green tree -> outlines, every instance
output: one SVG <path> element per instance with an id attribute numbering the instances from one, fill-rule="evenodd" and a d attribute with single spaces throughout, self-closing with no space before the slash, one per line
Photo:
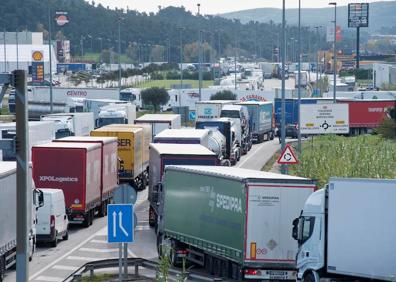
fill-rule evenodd
<path id="1" fill-rule="evenodd" d="M 224 90 L 220 91 L 211 96 L 210 100 L 236 100 L 238 96 L 231 91 L 227 90 Z"/>
<path id="2" fill-rule="evenodd" d="M 164 105 L 169 101 L 170 97 L 167 91 L 163 88 L 155 87 L 151 87 L 153 88 L 148 88 L 142 91 L 141 94 L 142 100 L 144 105 L 149 105 L 153 106 L 155 112 L 159 110 L 160 106 Z"/>

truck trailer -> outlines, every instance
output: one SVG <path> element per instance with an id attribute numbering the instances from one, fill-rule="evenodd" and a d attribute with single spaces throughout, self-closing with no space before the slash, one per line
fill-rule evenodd
<path id="1" fill-rule="evenodd" d="M 181 144 L 199 144 L 203 146 L 208 147 L 209 139 L 209 130 L 203 129 L 184 128 L 182 129 L 167 129 L 161 132 L 154 137 L 154 143 L 160 143 Z"/>
<path id="2" fill-rule="evenodd" d="M 113 137 L 102 137 L 80 136 L 71 136 L 55 140 L 52 142 L 88 143 L 92 143 L 99 144 L 101 148 L 101 169 L 100 173 L 101 177 L 101 205 L 98 209 L 98 215 L 101 217 L 107 215 L 107 205 L 111 202 L 113 190 L 118 186 L 117 171 L 118 160 L 117 157 L 117 138 Z"/>
<path id="3" fill-rule="evenodd" d="M 118 168 L 118 177 L 120 182 L 128 183 L 137 190 L 145 190 L 147 181 L 146 168 L 143 164 L 143 150 L 144 152 L 143 143 L 143 128 L 133 128 L 126 125 L 124 127 L 119 125 L 115 126 L 110 125 L 91 131 L 91 136 L 118 137 L 118 157 L 119 161 Z"/>
<path id="4" fill-rule="evenodd" d="M 0 271 L 0 281 L 3 281 L 5 272 L 8 269 L 16 265 L 16 240 L 17 232 L 16 203 L 17 175 L 16 162 L 0 162 L 0 191 L 1 195 L 0 200 Z M 30 227 L 28 235 L 28 244 L 29 260 L 31 260 L 36 247 L 36 237 L 37 209 L 43 206 L 43 196 L 41 192 L 35 188 L 34 184 L 31 177 L 31 167 L 29 170 L 28 193 L 28 198 L 32 199 L 28 203 L 29 212 L 28 223 Z"/>
<path id="5" fill-rule="evenodd" d="M 274 139 L 274 133 L 273 110 L 273 106 L 272 102 L 249 101 L 245 102 L 241 102 L 237 104 L 242 105 L 248 109 L 249 115 L 249 128 L 252 140 L 252 142 L 257 143 Z"/>
<path id="6" fill-rule="evenodd" d="M 62 189 L 64 193 L 67 208 L 71 211 L 69 215 L 69 222 L 74 223 L 82 223 L 85 228 L 92 224 L 95 213 L 102 206 L 101 199 L 101 148 L 100 144 L 88 143 L 53 142 L 32 147 L 33 178 L 37 186 L 41 188 L 53 188 Z M 114 178 L 114 173 L 110 173 L 105 177 Z"/>
<path id="7" fill-rule="evenodd" d="M 325 188 L 317 191 L 308 198 L 299 217 L 293 221 L 293 230 L 292 234 L 299 244 L 299 249 L 297 255 L 298 281 L 319 282 L 320 278 L 329 278 L 333 281 L 370 281 L 374 280 L 395 281 L 396 275 L 396 226 L 395 222 L 396 206 L 394 202 L 396 195 L 396 180 L 333 178 Z"/>
<path id="8" fill-rule="evenodd" d="M 96 121 L 96 127 L 100 127 L 113 124 L 133 124 L 136 118 L 136 105 L 130 103 L 126 104 L 112 104 L 101 107 L 98 115 L 98 119 Z"/>
<path id="9" fill-rule="evenodd" d="M 221 118 L 220 117 L 221 115 L 221 111 L 224 105 L 228 105 L 233 104 L 238 101 L 234 100 L 210 100 L 208 101 L 200 101 L 196 102 L 196 121 L 202 121 Z"/>
<path id="10" fill-rule="evenodd" d="M 162 183 L 159 187 L 161 201 L 160 206 L 160 221 L 157 240 L 159 245 L 171 244 L 171 262 L 177 266 L 183 258 L 203 267 L 211 274 L 228 279 L 244 280 L 296 280 L 296 270 L 295 259 L 297 251 L 297 244 L 288 233 L 295 213 L 300 211 L 306 200 L 315 189 L 315 182 L 308 179 L 271 173 L 235 168 L 204 166 L 166 166 Z"/>
<path id="11" fill-rule="evenodd" d="M 155 136 L 162 131 L 166 129 L 180 129 L 181 127 L 181 119 L 180 115 L 176 114 L 146 114 L 141 117 L 135 120 L 135 124 L 150 124 L 152 128 L 152 138 L 153 140 Z"/>
<path id="12" fill-rule="evenodd" d="M 215 153 L 203 146 L 198 144 L 186 144 L 182 146 L 178 144 L 159 144 L 151 143 L 150 148 L 149 182 L 149 191 L 148 198 L 150 203 L 149 216 L 149 222 L 150 226 L 157 226 L 158 214 L 158 206 L 159 202 L 158 193 L 158 184 L 161 182 L 165 167 L 168 165 L 207 165 L 214 166 L 218 165 L 218 159 Z"/>

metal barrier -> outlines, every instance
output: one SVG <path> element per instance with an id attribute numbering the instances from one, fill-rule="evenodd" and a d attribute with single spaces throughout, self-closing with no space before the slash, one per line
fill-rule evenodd
<path id="1" fill-rule="evenodd" d="M 83 274 L 89 272 L 89 276 L 93 277 L 95 273 L 95 270 L 109 268 L 119 268 L 119 258 L 113 259 L 100 260 L 86 263 L 62 281 L 65 282 L 77 282 L 82 281 Z M 137 276 L 139 275 L 139 267 L 141 267 L 155 271 L 158 270 L 158 263 L 156 262 L 140 258 L 128 258 L 128 267 L 133 265 L 134 269 L 134 275 Z M 211 278 L 197 273 L 185 272 L 183 273 L 180 271 L 172 268 L 168 270 L 170 274 L 176 276 L 176 275 L 183 276 L 189 281 L 203 282 L 222 281 L 222 278 Z"/>

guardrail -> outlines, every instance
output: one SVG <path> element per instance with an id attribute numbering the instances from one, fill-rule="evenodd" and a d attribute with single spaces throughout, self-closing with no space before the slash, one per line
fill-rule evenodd
<path id="1" fill-rule="evenodd" d="M 95 270 L 101 269 L 114 268 L 118 269 L 119 265 L 119 258 L 113 259 L 100 260 L 86 263 L 62 281 L 65 282 L 77 282 L 82 281 L 82 278 L 85 273 L 89 272 L 89 276 L 93 277 L 95 273 Z M 179 275 L 180 277 L 184 277 L 185 281 L 205 282 L 220 281 L 224 281 L 220 278 L 212 278 L 205 276 L 201 274 L 189 272 L 184 272 L 171 268 L 168 273 L 174 276 Z M 139 277 L 139 267 L 156 271 L 158 268 L 158 263 L 156 262 L 140 258 L 128 258 L 128 267 L 134 267 L 134 275 Z"/>

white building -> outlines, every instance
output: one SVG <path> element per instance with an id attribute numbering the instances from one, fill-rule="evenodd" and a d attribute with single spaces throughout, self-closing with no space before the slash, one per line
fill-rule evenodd
<path id="1" fill-rule="evenodd" d="M 385 85 L 391 84 L 396 85 L 396 65 L 388 64 L 381 64 L 377 63 L 373 65 L 374 85 L 376 87 L 381 87 Z"/>

